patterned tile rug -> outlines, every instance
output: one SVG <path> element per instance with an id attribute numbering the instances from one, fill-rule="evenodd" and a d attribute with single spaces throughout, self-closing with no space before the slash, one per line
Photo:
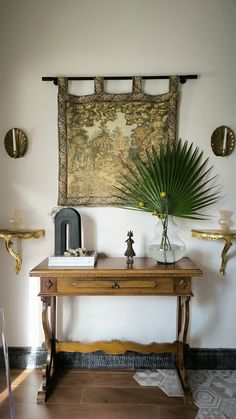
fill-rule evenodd
<path id="1" fill-rule="evenodd" d="M 189 381 L 193 396 L 193 400 L 199 409 L 196 419 L 236 419 L 236 370 L 189 370 Z M 159 370 L 141 370 L 135 373 L 134 378 L 141 386 L 159 386 L 168 396 L 182 396 L 182 389 L 179 380 L 178 375 L 175 370 L 169 370 L 161 369 Z"/>

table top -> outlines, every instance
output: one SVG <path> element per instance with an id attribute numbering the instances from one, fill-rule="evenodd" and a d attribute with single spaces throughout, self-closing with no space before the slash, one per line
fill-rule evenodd
<path id="1" fill-rule="evenodd" d="M 163 264 L 157 263 L 154 259 L 146 257 L 135 257 L 133 266 L 128 268 L 125 257 L 98 257 L 95 267 L 62 267 L 48 266 L 48 257 L 31 270 L 29 274 L 32 277 L 58 277 L 62 276 L 89 277 L 109 276 L 126 277 L 149 276 L 147 277 L 156 276 L 185 276 L 189 277 L 196 276 L 202 276 L 203 274 L 202 270 L 190 259 L 186 257 L 182 259 L 174 264 Z"/>

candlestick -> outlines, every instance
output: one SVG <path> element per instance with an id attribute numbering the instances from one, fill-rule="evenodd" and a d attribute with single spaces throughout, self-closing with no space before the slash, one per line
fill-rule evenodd
<path id="1" fill-rule="evenodd" d="M 218 223 L 219 223 L 222 230 L 227 230 L 231 228 L 229 227 L 233 224 L 233 220 L 232 222 L 231 218 L 233 215 L 233 211 L 225 210 L 219 210 L 220 216 L 219 220 L 218 218 Z"/>

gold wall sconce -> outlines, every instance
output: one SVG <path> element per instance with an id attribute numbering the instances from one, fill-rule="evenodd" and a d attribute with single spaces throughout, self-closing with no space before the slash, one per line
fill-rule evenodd
<path id="1" fill-rule="evenodd" d="M 228 127 L 224 126 L 219 126 L 221 127 L 216 128 L 212 134 L 211 139 L 211 146 L 213 151 L 216 156 L 228 156 L 233 152 L 235 145 L 235 136 L 232 130 Z"/>
<path id="2" fill-rule="evenodd" d="M 46 232 L 42 229 L 20 229 L 16 230 L 8 229 L 0 229 L 0 240 L 1 238 L 5 241 L 5 245 L 8 252 L 15 260 L 16 261 L 16 265 L 15 270 L 17 275 L 18 274 L 21 268 L 22 264 L 22 258 L 18 252 L 13 250 L 13 239 L 26 239 L 33 238 L 37 239 L 41 237 L 44 237 L 45 233 Z"/>
<path id="3" fill-rule="evenodd" d="M 194 230 L 196 229 L 192 230 L 192 237 L 198 238 L 201 239 L 205 239 L 213 241 L 221 239 L 225 240 L 225 244 L 221 254 L 221 265 L 220 270 L 221 276 L 225 274 L 227 255 L 228 251 L 232 245 L 234 240 L 236 239 L 236 230 L 232 230 L 228 229 L 224 230 L 223 229 L 217 230 Z"/>
<path id="4" fill-rule="evenodd" d="M 25 133 L 21 129 L 17 128 L 11 128 L 7 133 L 4 140 L 5 147 L 6 151 L 10 157 L 15 158 L 19 158 L 24 156 L 27 151 L 28 147 L 28 139 Z"/>

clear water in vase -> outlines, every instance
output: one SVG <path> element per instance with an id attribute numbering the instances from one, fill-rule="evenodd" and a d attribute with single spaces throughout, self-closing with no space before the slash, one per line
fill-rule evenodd
<path id="1" fill-rule="evenodd" d="M 162 241 L 163 243 L 163 225 L 160 219 L 155 228 L 155 234 L 153 239 L 150 243 L 148 247 L 148 256 L 154 259 L 158 262 L 166 264 L 170 263 L 174 263 L 181 259 L 186 254 L 186 250 L 184 242 L 180 239 L 179 234 L 179 229 L 175 222 L 174 223 L 173 217 L 169 214 L 168 219 L 167 235 L 168 237 L 168 246 L 163 246 Z"/>
<path id="2" fill-rule="evenodd" d="M 170 250 L 165 250 L 160 248 L 160 245 L 156 244 L 150 244 L 149 248 L 148 249 L 148 253 L 149 257 L 150 257 L 161 263 L 172 263 L 176 262 L 182 258 L 185 254 L 185 248 L 184 244 L 183 246 L 176 244 L 172 244 Z"/>

